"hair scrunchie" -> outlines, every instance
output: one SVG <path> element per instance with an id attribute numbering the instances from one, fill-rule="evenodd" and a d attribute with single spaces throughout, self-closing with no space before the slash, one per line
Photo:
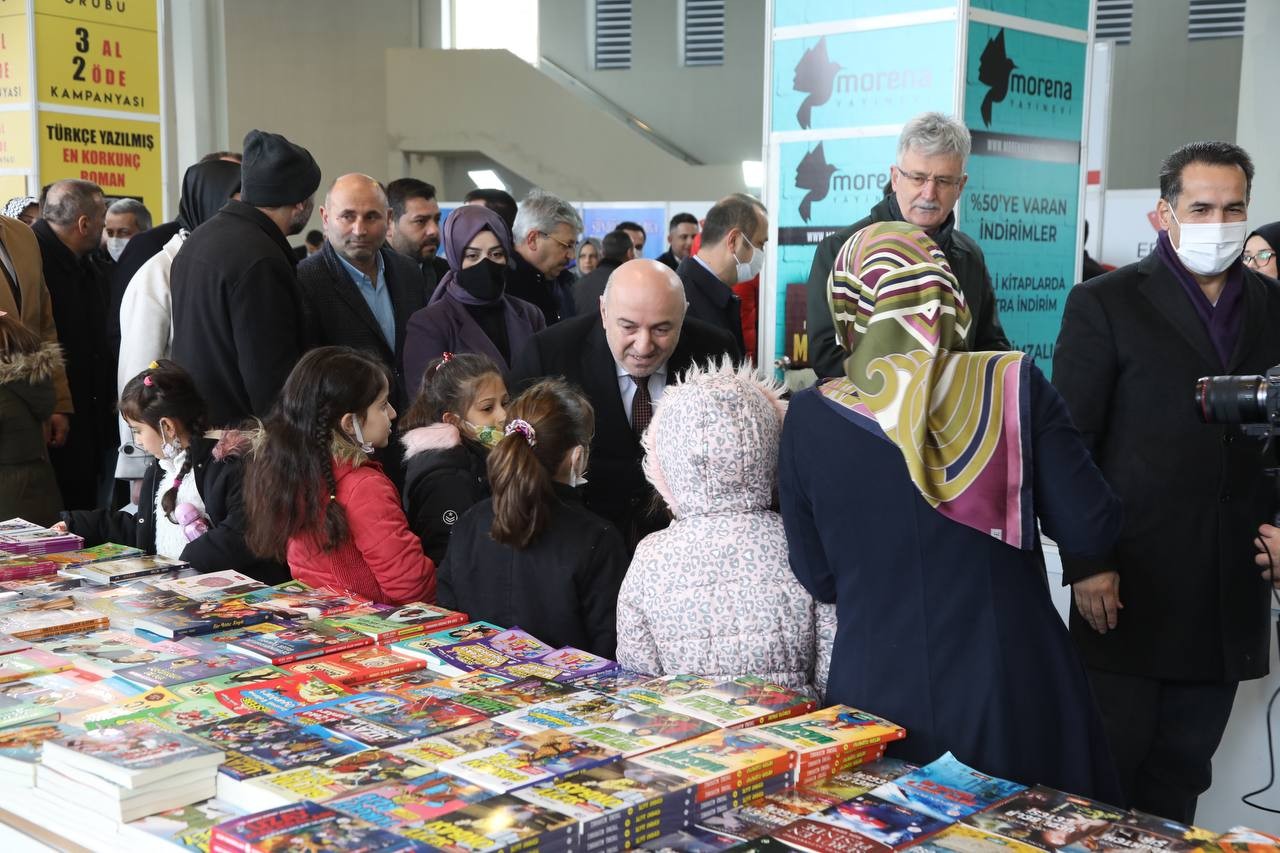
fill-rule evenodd
<path id="1" fill-rule="evenodd" d="M 536 432 L 531 424 L 522 419 L 514 419 L 507 424 L 504 431 L 505 435 L 509 436 L 515 433 L 520 433 L 527 441 L 530 447 L 536 446 Z"/>

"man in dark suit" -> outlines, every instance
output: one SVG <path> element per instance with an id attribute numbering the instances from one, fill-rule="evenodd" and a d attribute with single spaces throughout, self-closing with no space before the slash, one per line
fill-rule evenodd
<path id="1" fill-rule="evenodd" d="M 1235 426 L 1203 423 L 1193 402 L 1197 378 L 1210 375 L 1262 373 L 1280 361 L 1280 285 L 1246 268 L 1241 261 L 1253 167 L 1247 153 L 1229 142 L 1187 144 L 1170 155 L 1161 166 L 1158 214 L 1162 226 L 1155 251 L 1145 259 L 1075 286 L 1068 297 L 1054 356 L 1053 379 L 1101 470 L 1125 504 L 1124 531 L 1111 556 L 1094 562 L 1063 558 L 1064 581 L 1073 585 L 1072 633 L 1088 669 L 1130 807 L 1191 824 L 1198 797 L 1211 783 L 1211 760 L 1229 719 L 1238 682 L 1266 675 L 1269 661 L 1268 584 L 1253 565 L 1253 541 L 1259 524 L 1271 517 L 1274 489 L 1262 471 L 1275 457 Z"/>
<path id="2" fill-rule="evenodd" d="M 415 178 L 400 178 L 387 185 L 386 194 L 392 210 L 387 239 L 390 247 L 417 265 L 429 297 L 444 274 L 436 262 L 441 240 L 440 231 L 441 213 L 436 196 L 436 188 L 431 184 Z"/>
<path id="3" fill-rule="evenodd" d="M 843 364 L 848 355 L 836 340 L 827 298 L 827 283 L 838 251 L 852 235 L 873 222 L 905 221 L 924 229 L 944 252 L 967 301 L 973 321 L 965 338 L 970 351 L 1002 351 L 1012 348 L 998 320 L 996 300 L 982 250 L 974 239 L 956 229 L 954 210 L 968 178 L 963 169 L 971 148 L 970 133 L 962 122 L 940 113 L 929 112 L 916 116 L 905 125 L 899 137 L 896 163 L 890 167 L 890 180 L 883 199 L 862 220 L 823 239 L 816 249 L 807 285 L 807 323 L 810 364 L 819 377 L 843 377 Z"/>
<path id="4" fill-rule="evenodd" d="M 576 255 L 578 236 L 583 229 L 582 219 L 574 206 L 554 195 L 535 188 L 529 192 L 521 202 L 514 221 L 513 236 L 514 253 L 511 259 L 514 264 L 507 277 L 507 295 L 522 299 L 538 307 L 543 313 L 548 327 L 574 314 L 573 293 L 574 274 L 566 268 Z"/>
<path id="5" fill-rule="evenodd" d="M 573 288 L 573 298 L 576 314 L 596 314 L 599 309 L 599 302 L 608 281 L 613 272 L 626 262 L 637 257 L 631 237 L 626 231 L 619 229 L 608 233 L 601 241 L 601 257 L 595 270 L 579 279 Z"/>
<path id="6" fill-rule="evenodd" d="M 512 385 L 526 385 L 543 376 L 563 376 L 583 389 L 595 410 L 595 426 L 584 498 L 587 507 L 616 525 L 632 551 L 641 538 L 669 523 L 641 469 L 642 452 L 640 438 L 666 386 L 691 365 L 731 355 L 736 361 L 741 355 L 730 334 L 686 316 L 686 300 L 680 280 L 670 269 L 654 260 L 637 259 L 620 266 L 608 282 L 598 315 L 588 314 L 566 320 L 535 335 L 513 364 Z"/>
<path id="7" fill-rule="evenodd" d="M 733 286 L 758 276 L 763 266 L 764 246 L 768 236 L 767 210 L 760 201 L 747 194 L 736 193 L 718 201 L 708 213 L 704 221 L 701 245 L 697 254 L 686 257 L 676 272 L 684 284 L 689 303 L 689 315 L 723 329 L 731 334 L 740 350 L 745 351 L 741 299 L 734 291 Z"/>
<path id="8" fill-rule="evenodd" d="M 308 318 L 311 342 L 317 345 L 342 345 L 359 349 L 381 360 L 393 377 L 390 400 L 397 411 L 404 411 L 417 388 L 407 388 L 403 380 L 402 361 L 406 327 L 411 314 L 426 305 L 427 293 L 421 274 L 413 261 L 384 245 L 391 211 L 385 190 L 374 178 L 359 173 L 340 176 L 327 192 L 321 211 L 325 240 L 320 250 L 298 264 L 297 276 Z"/>
<path id="9" fill-rule="evenodd" d="M 692 214 L 684 212 L 674 214 L 670 221 L 667 237 L 668 249 L 658 257 L 658 260 L 674 270 L 678 268 L 679 264 L 690 255 L 694 239 L 699 233 L 698 221 Z"/>

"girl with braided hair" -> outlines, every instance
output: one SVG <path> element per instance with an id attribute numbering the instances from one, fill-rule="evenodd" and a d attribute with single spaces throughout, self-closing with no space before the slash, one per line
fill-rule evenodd
<path id="1" fill-rule="evenodd" d="M 388 445 L 396 412 L 388 400 L 389 379 L 381 363 L 351 348 L 330 346 L 311 350 L 296 364 L 263 428 L 257 452 L 246 482 L 249 545 L 259 556 L 286 559 L 293 577 L 310 585 L 342 589 L 380 603 L 395 604 L 435 600 L 436 567 L 408 525 L 395 486 L 369 454 Z"/>
<path id="2" fill-rule="evenodd" d="M 285 572 L 279 564 L 255 558 L 246 545 L 242 463 L 251 442 L 238 431 L 225 431 L 220 438 L 207 437 L 206 407 L 190 375 L 173 361 L 159 360 L 132 378 L 124 387 L 119 404 L 120 413 L 132 431 L 137 444 L 154 458 L 144 473 L 137 512 L 98 510 L 64 512 L 58 527 L 84 537 L 87 546 L 110 542 L 132 545 L 148 553 L 184 560 L 201 572 L 236 569 L 269 584 L 285 579 Z"/>

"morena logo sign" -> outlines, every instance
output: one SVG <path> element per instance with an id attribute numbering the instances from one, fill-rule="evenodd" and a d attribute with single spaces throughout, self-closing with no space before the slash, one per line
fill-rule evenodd
<path id="1" fill-rule="evenodd" d="M 807 224 L 811 221 L 812 205 L 827 198 L 833 191 L 839 196 L 857 192 L 868 192 L 881 193 L 888 179 L 888 172 L 869 172 L 850 175 L 842 172 L 837 166 L 828 162 L 826 158 L 823 143 L 819 142 L 813 150 L 806 153 L 797 165 L 794 186 L 798 189 L 807 191 L 798 204 L 798 210 L 801 220 Z"/>
<path id="2" fill-rule="evenodd" d="M 980 106 L 980 112 L 985 126 L 991 126 L 993 105 L 1004 101 L 1011 91 L 1015 95 L 1047 101 L 1071 101 L 1074 96 L 1071 81 L 1041 75 L 1020 73 L 1018 64 L 1008 55 L 1003 27 L 985 46 L 979 60 L 978 81 L 989 88 Z"/>
<path id="3" fill-rule="evenodd" d="M 796 65 L 793 76 L 793 90 L 807 94 L 797 111 L 796 118 L 801 128 L 810 129 L 812 108 L 827 104 L 834 95 L 874 94 L 903 90 L 929 88 L 933 85 L 933 73 L 928 69 L 900 69 L 842 73 L 846 68 L 830 58 L 825 35 L 814 46 L 805 51 Z"/>

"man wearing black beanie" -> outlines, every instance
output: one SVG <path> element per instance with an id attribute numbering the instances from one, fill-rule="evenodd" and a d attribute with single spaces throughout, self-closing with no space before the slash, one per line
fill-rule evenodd
<path id="1" fill-rule="evenodd" d="M 310 219 L 322 173 L 309 152 L 278 134 L 252 130 L 244 137 L 240 200 L 227 203 L 220 212 L 195 230 L 174 259 L 171 276 L 173 319 L 172 358 L 191 373 L 208 407 L 211 427 L 235 426 L 249 417 L 266 415 L 306 345 L 305 325 L 295 274 L 296 259 L 286 237 L 299 233 Z"/>

